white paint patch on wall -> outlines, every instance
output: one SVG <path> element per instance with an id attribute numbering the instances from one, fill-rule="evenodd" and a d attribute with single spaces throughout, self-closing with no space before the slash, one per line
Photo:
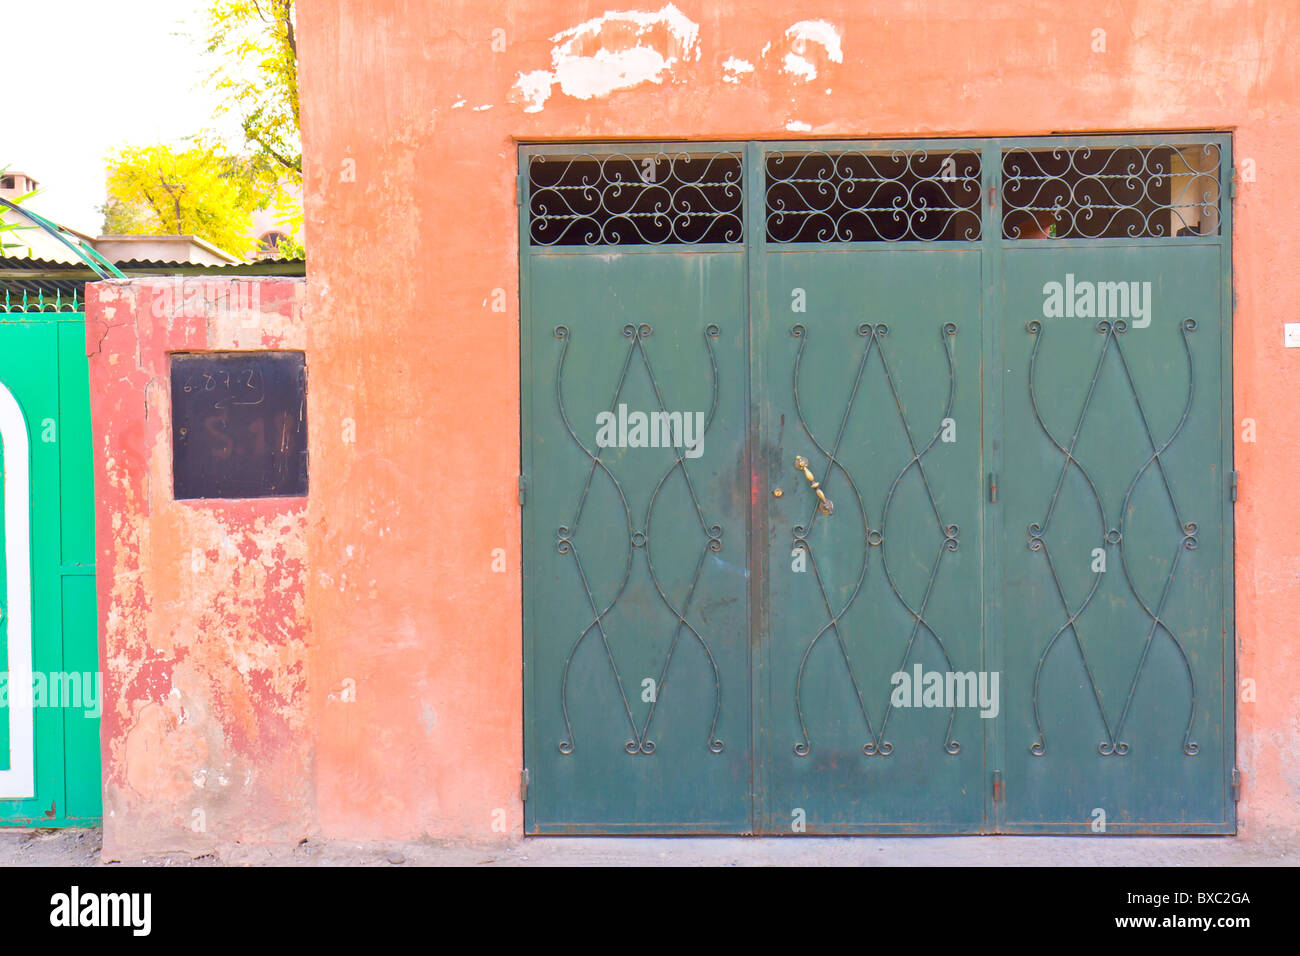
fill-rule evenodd
<path id="1" fill-rule="evenodd" d="M 550 71 L 540 70 L 520 74 L 515 84 L 515 88 L 519 90 L 525 104 L 524 112 L 538 112 L 542 110 L 546 101 L 550 97 L 554 76 Z"/>
<path id="2" fill-rule="evenodd" d="M 699 61 L 698 25 L 670 3 L 657 12 L 611 11 L 553 36 L 552 69 L 520 73 L 514 85 L 523 99 L 525 112 L 540 112 L 557 82 L 564 94 L 583 100 L 604 96 L 616 90 L 630 88 L 646 82 L 660 83 L 678 64 L 692 58 Z"/>
<path id="3" fill-rule="evenodd" d="M 739 79 L 742 74 L 754 72 L 754 66 L 750 62 L 732 56 L 723 65 L 724 73 L 723 78 L 724 82 L 733 83 L 739 83 Z"/>
<path id="4" fill-rule="evenodd" d="M 791 25 L 785 32 L 791 48 L 784 58 L 783 68 L 785 72 L 809 82 L 817 77 L 817 67 L 806 55 L 810 43 L 820 45 L 831 62 L 842 63 L 843 57 L 841 41 L 842 33 L 838 27 L 826 20 L 804 20 Z"/>
<path id="5" fill-rule="evenodd" d="M 798 76 L 809 82 L 816 78 L 817 72 L 815 66 L 805 58 L 792 52 L 786 54 L 785 61 L 783 67 L 784 71 L 792 75 Z"/>
<path id="6" fill-rule="evenodd" d="M 785 130 L 793 132 L 808 132 L 812 129 L 811 125 L 805 122 L 796 120 L 789 120 L 785 125 Z"/>
<path id="7" fill-rule="evenodd" d="M 3 523 L 6 567 L 5 592 L 9 742 L 9 769 L 0 772 L 0 799 L 29 799 L 34 797 L 34 734 L 32 648 L 29 437 L 25 417 L 13 394 L 0 382 L 0 444 L 3 448 Z"/>

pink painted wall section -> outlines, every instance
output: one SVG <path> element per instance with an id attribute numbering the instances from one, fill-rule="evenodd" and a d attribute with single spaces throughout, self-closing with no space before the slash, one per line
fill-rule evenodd
<path id="1" fill-rule="evenodd" d="M 1241 176 L 1235 204 L 1235 417 L 1255 419 L 1259 441 L 1236 446 L 1243 498 L 1237 511 L 1238 665 L 1257 693 L 1238 707 L 1242 834 L 1300 827 L 1300 643 L 1300 499 L 1295 493 L 1300 436 L 1292 421 L 1300 382 L 1300 352 L 1281 349 L 1286 306 L 1300 299 L 1300 241 L 1295 170 L 1300 148 L 1300 59 L 1294 52 L 1300 5 L 1273 1 L 1196 4 L 1143 0 L 1045 4 L 1031 0 L 818 0 L 637 2 L 525 0 L 300 0 L 299 15 L 308 240 L 313 266 L 308 295 L 314 381 L 328 383 L 311 394 L 313 489 L 306 535 L 313 565 L 306 592 L 313 620 L 317 791 L 321 826 L 327 836 L 499 838 L 521 829 L 521 596 L 516 478 L 519 463 L 518 242 L 514 184 L 518 140 L 1034 135 L 1069 131 L 1232 130 Z M 161 607 L 158 585 L 128 573 L 119 584 L 123 613 L 139 614 L 147 593 Z M 168 510 L 174 528 L 220 518 Z M 136 435 L 134 447 L 156 468 L 152 442 Z M 492 571 L 494 548 L 507 552 L 507 573 Z M 129 714 L 109 739 L 124 747 Z M 490 308 L 499 289 L 510 305 L 504 314 Z M 183 667 L 169 644 L 161 659 Z"/>
<path id="2" fill-rule="evenodd" d="M 300 280 L 209 280 L 188 278 L 104 282 L 87 286 L 87 332 L 96 463 L 98 591 L 106 707 L 102 719 L 105 859 L 128 858 L 148 853 L 205 849 L 219 843 L 297 840 L 311 829 L 311 713 L 308 694 L 308 632 L 304 596 L 307 536 L 305 499 L 174 501 L 172 494 L 170 352 L 305 347 Z"/>

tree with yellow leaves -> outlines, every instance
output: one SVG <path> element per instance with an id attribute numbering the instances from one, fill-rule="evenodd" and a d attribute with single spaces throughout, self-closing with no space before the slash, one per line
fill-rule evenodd
<path id="1" fill-rule="evenodd" d="M 298 95 L 297 44 L 295 28 L 295 0 L 214 0 L 209 10 L 207 52 L 219 55 L 219 65 L 211 77 L 217 89 L 225 95 L 222 111 L 238 115 L 248 145 L 256 157 L 279 169 L 284 181 L 301 184 L 302 168 Z"/>
<path id="2" fill-rule="evenodd" d="M 223 154 L 214 147 L 197 145 L 182 149 L 163 145 L 143 147 L 124 147 L 108 157 L 107 182 L 108 201 L 104 208 L 104 232 L 112 234 L 147 234 L 196 235 L 238 256 L 245 256 L 255 245 L 249 235 L 252 211 L 265 203 L 265 195 L 258 192 L 259 178 L 246 161 Z"/>

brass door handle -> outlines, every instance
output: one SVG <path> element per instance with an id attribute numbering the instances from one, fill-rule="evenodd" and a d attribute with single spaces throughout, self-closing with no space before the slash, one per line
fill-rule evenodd
<path id="1" fill-rule="evenodd" d="M 816 494 L 819 500 L 818 509 L 821 513 L 828 516 L 833 514 L 834 505 L 825 495 L 810 469 L 808 460 L 802 456 L 796 456 L 795 461 L 795 467 L 803 473 L 811 488 Z"/>

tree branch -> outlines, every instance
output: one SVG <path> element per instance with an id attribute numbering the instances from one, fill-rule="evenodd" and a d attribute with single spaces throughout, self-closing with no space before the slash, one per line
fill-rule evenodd
<path id="1" fill-rule="evenodd" d="M 294 70 L 296 75 L 296 59 L 297 55 L 296 38 L 292 15 L 293 0 L 283 0 L 281 7 L 282 18 L 285 25 L 286 35 L 286 41 L 293 58 Z"/>
<path id="2" fill-rule="evenodd" d="M 181 227 L 181 211 L 179 194 L 184 192 L 185 188 L 183 183 L 174 185 L 167 183 L 165 176 L 160 172 L 158 177 L 161 185 L 171 198 L 174 206 L 175 214 L 175 234 L 179 235 L 183 234 Z M 172 190 L 178 188 L 176 192 Z"/>
<path id="3" fill-rule="evenodd" d="M 259 134 L 253 131 L 246 122 L 244 128 L 246 138 L 254 142 L 283 167 L 301 174 L 301 159 L 295 161 L 282 155 L 275 147 Z"/>

